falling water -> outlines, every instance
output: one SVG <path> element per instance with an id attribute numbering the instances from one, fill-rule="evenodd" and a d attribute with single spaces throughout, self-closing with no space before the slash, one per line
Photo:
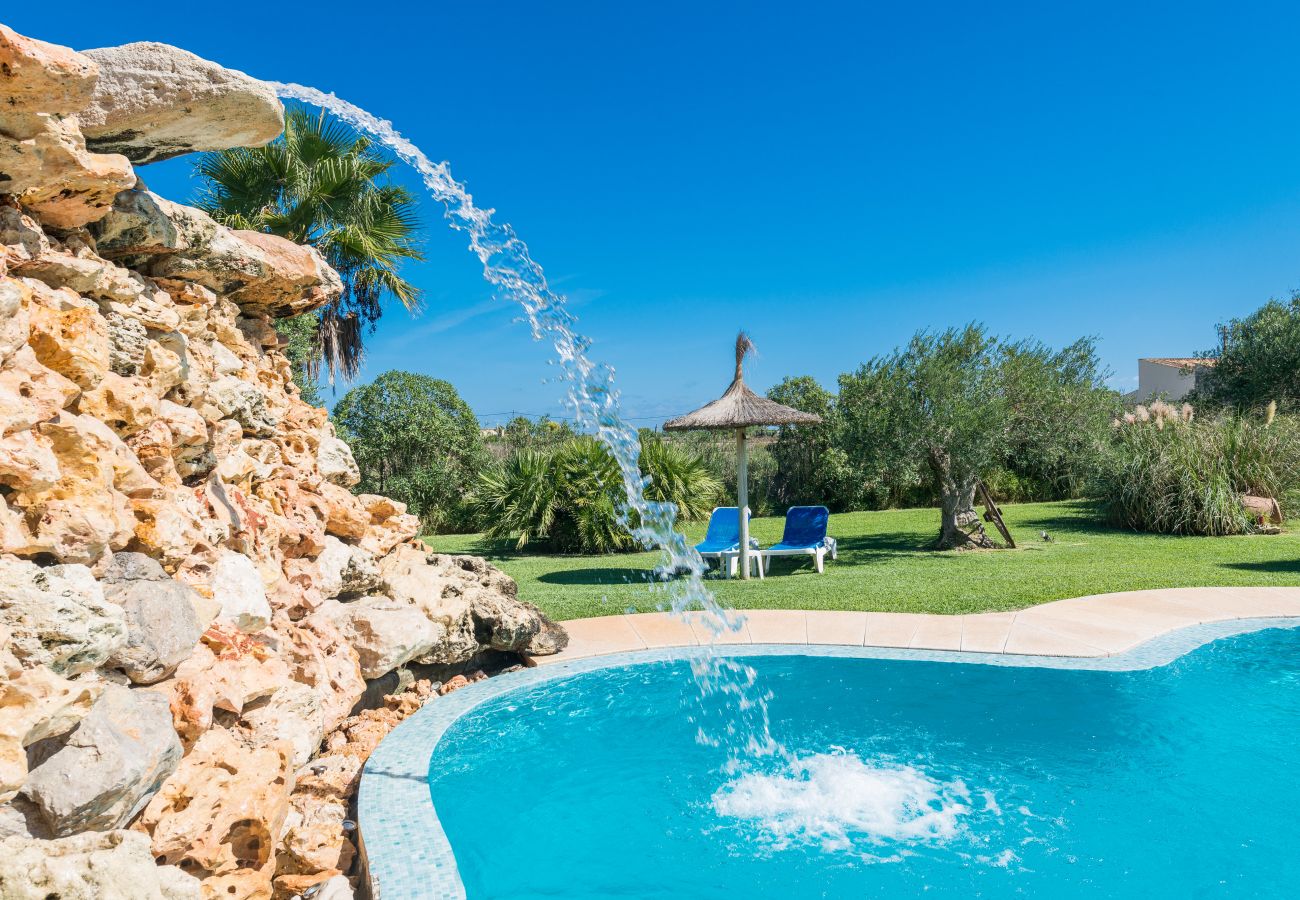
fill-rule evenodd
<path id="1" fill-rule="evenodd" d="M 674 614 L 697 610 L 715 639 L 740 627 L 744 618 L 721 606 L 703 582 L 704 562 L 676 527 L 676 506 L 651 500 L 644 495 L 648 481 L 639 470 L 639 432 L 622 418 L 612 369 L 589 359 L 590 341 L 576 331 L 576 319 L 562 296 L 551 290 L 541 269 L 510 225 L 493 221 L 491 211 L 476 207 L 469 193 L 452 176 L 446 163 L 434 163 L 388 123 L 328 93 L 295 84 L 269 83 L 279 96 L 323 108 L 375 139 L 417 170 L 430 194 L 444 205 L 451 226 L 468 234 L 470 247 L 482 263 L 486 280 L 522 308 L 537 340 L 549 340 L 554 346 L 570 406 L 580 430 L 596 435 L 609 449 L 619 466 L 626 500 L 624 524 L 639 543 L 662 551 L 661 574 Z M 844 758 L 843 751 L 798 756 L 771 737 L 767 693 L 757 683 L 754 668 L 714 652 L 712 643 L 690 661 L 699 691 L 694 698 L 699 739 L 728 751 L 733 777 L 712 799 L 717 814 L 751 820 L 766 834 L 781 834 L 791 830 L 832 836 L 846 829 L 863 829 L 888 835 L 930 832 L 941 838 L 953 831 L 947 817 L 961 816 L 967 807 L 941 793 L 948 790 L 913 770 Z M 777 758 L 776 771 L 754 771 L 750 763 L 760 757 Z M 827 839 L 829 850 L 845 843 Z M 809 804 L 820 810 L 810 820 Z"/>
<path id="2" fill-rule="evenodd" d="M 323 108 L 381 143 L 416 170 L 430 194 L 444 205 L 451 227 L 468 234 L 470 248 L 482 262 L 485 279 L 522 308 L 536 340 L 550 340 L 556 352 L 562 381 L 567 384 L 567 400 L 580 430 L 593 434 L 609 448 L 620 470 L 626 501 L 624 524 L 641 545 L 662 550 L 661 572 L 665 577 L 664 589 L 676 614 L 699 609 L 706 626 L 716 637 L 739 628 L 744 618 L 722 607 L 703 583 L 704 562 L 675 526 L 676 506 L 646 498 L 647 481 L 639 469 L 640 442 L 637 429 L 622 418 L 612 369 L 589 358 L 590 341 L 576 331 L 576 319 L 563 297 L 549 288 L 543 271 L 509 224 L 494 222 L 491 210 L 478 208 L 464 186 L 453 178 L 446 163 L 435 163 L 387 122 L 331 94 L 300 85 L 268 82 L 279 96 Z M 707 651 L 691 663 L 701 690 L 699 718 L 702 738 L 750 754 L 770 754 L 778 749 L 769 732 L 766 696 L 756 687 L 752 668 Z"/>

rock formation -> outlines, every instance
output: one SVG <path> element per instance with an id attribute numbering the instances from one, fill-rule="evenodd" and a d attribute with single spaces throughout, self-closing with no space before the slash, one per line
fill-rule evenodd
<path id="1" fill-rule="evenodd" d="M 0 29 L 0 897 L 287 898 L 316 885 L 328 897 L 349 897 L 354 854 L 347 812 L 365 756 L 395 722 L 437 694 L 426 683 L 377 711 L 350 718 L 369 681 L 410 663 L 469 666 L 482 651 L 556 652 L 564 633 L 516 596 L 514 582 L 481 560 L 433 555 L 417 540 L 418 521 L 388 497 L 353 494 L 359 476 L 348 446 L 334 434 L 326 412 L 301 402 L 274 321 L 330 303 L 342 290 L 339 278 L 316 251 L 267 234 L 227 229 L 203 213 L 137 188 L 132 166 L 189 151 L 266 143 L 279 132 L 283 109 L 264 85 L 170 47 L 140 44 L 80 54 Z"/>

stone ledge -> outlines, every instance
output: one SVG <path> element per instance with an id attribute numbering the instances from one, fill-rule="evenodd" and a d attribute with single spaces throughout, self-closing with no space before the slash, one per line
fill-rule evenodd
<path id="1" fill-rule="evenodd" d="M 570 640 L 567 650 L 553 656 L 536 658 L 537 665 L 552 665 L 588 657 L 637 650 L 695 646 L 703 644 L 749 645 L 764 644 L 872 647 L 1085 658 L 1113 656 L 1185 626 L 1235 619 L 1300 616 L 1300 587 L 1194 587 L 1112 593 L 1055 601 L 1018 611 L 961 615 L 807 610 L 750 610 L 739 612 L 739 627 L 710 642 L 708 631 L 700 623 L 700 613 L 689 613 L 686 621 L 666 613 L 626 614 L 565 621 Z"/>

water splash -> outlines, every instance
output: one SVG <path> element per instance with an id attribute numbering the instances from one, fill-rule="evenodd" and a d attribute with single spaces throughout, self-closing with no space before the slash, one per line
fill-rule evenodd
<path id="1" fill-rule="evenodd" d="M 387 122 L 327 92 L 296 84 L 267 82 L 280 97 L 321 107 L 382 144 L 417 171 L 430 194 L 444 205 L 450 226 L 468 235 L 470 248 L 483 264 L 484 278 L 523 310 L 535 340 L 548 340 L 554 347 L 568 403 L 579 429 L 594 435 L 608 447 L 619 467 L 626 503 L 623 522 L 636 540 L 649 549 L 661 549 L 664 587 L 674 612 L 703 611 L 699 620 L 715 637 L 740 628 L 744 618 L 720 605 L 703 583 L 704 562 L 675 527 L 677 508 L 672 504 L 652 501 L 644 495 L 647 481 L 639 469 L 640 443 L 637 429 L 622 418 L 612 369 L 589 359 L 590 341 L 576 330 L 576 317 L 567 307 L 564 297 L 550 289 L 542 269 L 509 224 L 494 222 L 491 210 L 478 208 L 464 186 L 453 178 L 446 162 L 435 163 Z M 703 740 L 724 745 L 738 754 L 765 755 L 780 751 L 770 733 L 766 695 L 754 687 L 755 671 L 745 665 L 709 652 L 691 664 L 700 688 L 697 719 Z"/>
<path id="2" fill-rule="evenodd" d="M 864 761 L 850 751 L 814 754 L 789 761 L 785 769 L 772 773 L 748 772 L 732 780 L 713 795 L 712 806 L 719 815 L 754 824 L 760 843 L 775 849 L 812 844 L 828 852 L 853 850 L 876 860 L 898 860 L 905 844 L 948 842 L 962 833 L 964 817 L 972 811 L 970 792 L 960 780 L 944 784 L 913 767 Z"/>

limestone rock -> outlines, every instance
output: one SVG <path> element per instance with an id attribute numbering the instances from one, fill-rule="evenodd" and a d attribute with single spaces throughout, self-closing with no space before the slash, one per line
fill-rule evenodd
<path id="1" fill-rule="evenodd" d="M 7 114 L 34 113 L 68 114 L 77 112 L 89 103 L 98 73 L 96 64 L 87 57 L 64 47 L 25 37 L 0 24 L 0 106 Z"/>
<path id="2" fill-rule="evenodd" d="M 446 627 L 434 623 L 418 608 L 408 603 L 377 595 L 344 604 L 333 601 L 313 615 L 327 617 L 336 624 L 342 634 L 357 652 L 363 676 L 368 679 L 376 678 L 412 660 L 425 655 L 446 636 Z"/>
<path id="3" fill-rule="evenodd" d="M 193 654 L 178 667 L 172 687 L 173 723 L 184 741 L 192 742 L 212 726 L 216 709 L 238 715 L 249 705 L 271 696 L 289 681 L 288 667 L 268 644 L 256 640 L 227 623 L 214 623 L 207 630 Z"/>
<path id="4" fill-rule="evenodd" d="M 0 126 L 0 169 L 7 177 L 0 185 L 5 193 L 13 194 L 42 222 L 60 228 L 75 228 L 96 220 L 106 213 L 117 193 L 134 185 L 136 178 L 129 162 L 120 155 L 89 153 L 75 119 L 40 113 L 7 114 Z"/>
<path id="5" fill-rule="evenodd" d="M 290 745 L 295 768 L 307 762 L 319 748 L 325 732 L 321 698 L 310 686 L 290 681 L 273 694 L 266 702 L 244 710 L 241 719 L 250 730 L 253 743 L 262 746 L 284 741 Z"/>
<path id="6" fill-rule="evenodd" d="M 40 435 L 31 431 L 20 431 L 0 439 L 0 483 L 20 492 L 41 492 L 49 489 L 58 483 L 61 477 L 57 459 L 53 453 L 49 442 Z"/>
<path id="7" fill-rule="evenodd" d="M 91 416 L 107 424 L 119 437 L 128 438 L 147 427 L 157 419 L 159 408 L 159 399 L 147 380 L 140 376 L 124 377 L 113 372 L 104 371 L 97 386 L 83 393 L 77 404 L 77 412 Z"/>
<path id="8" fill-rule="evenodd" d="M 163 694 L 109 685 L 90 711 L 60 749 L 30 772 L 23 792 L 39 806 L 50 828 L 58 837 L 85 830 L 103 831 L 122 827 L 134 817 L 178 765 L 183 749 L 173 727 L 167 699 Z"/>
<path id="9" fill-rule="evenodd" d="M 150 851 L 150 841 L 146 835 L 130 831 L 90 832 L 49 841 L 12 837 L 0 841 L 0 896 L 8 900 L 188 900 L 200 900 L 200 884 L 196 879 L 175 867 L 156 865 Z"/>
<path id="10" fill-rule="evenodd" d="M 318 588 L 323 599 L 354 596 L 365 593 L 373 593 L 381 585 L 381 574 L 377 560 L 370 553 L 359 547 L 346 544 L 332 536 L 325 536 L 324 548 L 316 559 L 319 577 Z"/>
<path id="11" fill-rule="evenodd" d="M 44 820 L 38 807 L 19 793 L 7 803 L 0 804 L 0 839 L 16 836 L 46 840 L 54 837 Z"/>
<path id="12" fill-rule="evenodd" d="M 30 319 L 25 305 L 30 296 L 30 289 L 18 280 L 0 278 L 0 366 L 4 363 L 26 344 L 30 333 L 29 323 Z"/>
<path id="13" fill-rule="evenodd" d="M 105 317 L 109 339 L 109 359 L 110 369 L 116 374 L 129 377 L 139 374 L 143 366 L 148 338 L 147 330 L 143 323 L 135 318 L 126 317 L 111 311 Z"/>
<path id="14" fill-rule="evenodd" d="M 207 245 L 160 256 L 150 264 L 150 273 L 161 279 L 188 281 L 225 294 L 247 311 L 262 312 L 275 316 L 291 316 L 312 310 L 331 302 L 341 294 L 342 284 L 339 277 L 314 248 L 298 245 L 278 236 L 252 231 L 233 231 L 219 226 Z"/>
<path id="15" fill-rule="evenodd" d="M 26 777 L 28 762 L 25 748 L 35 743 L 64 733 L 74 727 L 90 710 L 101 689 L 99 685 L 73 682 L 56 675 L 47 667 L 25 668 L 11 652 L 8 632 L 0 625 L 0 804 L 12 798 Z"/>
<path id="16" fill-rule="evenodd" d="M 294 681 L 310 686 L 320 698 L 323 727 L 327 731 L 333 730 L 349 714 L 366 689 L 357 652 L 331 620 L 323 616 L 311 616 L 299 622 L 277 626 L 281 658 L 289 666 L 289 675 Z"/>
<path id="17" fill-rule="evenodd" d="M 288 798 L 293 785 L 292 748 L 284 743 L 254 749 L 243 744 L 229 731 L 217 729 L 206 732 L 146 807 L 138 823 L 150 835 L 153 857 L 160 863 L 179 866 L 204 880 L 206 889 L 213 895 L 224 896 L 221 889 L 236 879 L 265 891 L 261 896 L 269 896 L 274 866 L 273 849 L 288 812 Z"/>
<path id="18" fill-rule="evenodd" d="M 360 473 L 350 448 L 345 442 L 333 436 L 327 435 L 321 438 L 316 457 L 317 469 L 320 476 L 328 481 L 346 488 L 356 485 L 360 480 Z"/>
<path id="19" fill-rule="evenodd" d="M 370 527 L 370 516 L 361 499 L 353 495 L 343 487 L 324 481 L 317 490 L 323 503 L 325 519 L 325 530 L 330 534 L 349 541 L 360 541 L 367 537 Z"/>
<path id="20" fill-rule="evenodd" d="M 29 307 L 30 325 L 29 343 L 41 364 L 68 378 L 85 390 L 93 389 L 108 371 L 110 358 L 110 347 L 107 324 L 94 307 L 81 306 L 60 310 L 34 305 Z"/>
<path id="21" fill-rule="evenodd" d="M 265 145 L 283 131 L 283 108 L 270 87 L 242 73 L 221 67 L 180 49 L 159 43 L 142 42 L 84 52 L 99 65 L 99 79 L 89 106 L 81 114 L 82 128 L 93 148 L 105 152 L 121 153 L 139 165 L 191 152 Z"/>
<path id="22" fill-rule="evenodd" d="M 12 653 L 28 667 L 43 665 L 62 675 L 73 675 L 99 667 L 126 643 L 127 635 L 125 616 L 120 608 L 105 602 L 102 590 L 89 569 L 82 565 L 59 565 L 43 568 L 26 561 L 3 556 L 0 560 L 0 622 L 12 634 Z"/>
<path id="23" fill-rule="evenodd" d="M 350 868 L 355 851 L 344 830 L 343 823 L 349 818 L 347 798 L 327 798 L 311 793 L 302 792 L 291 797 L 290 809 L 278 847 L 277 860 L 277 875 L 281 880 L 284 876 L 346 871 Z"/>
<path id="24" fill-rule="evenodd" d="M 156 256 L 186 251 L 201 252 L 211 244 L 220 227 L 206 212 L 174 203 L 146 190 L 128 190 L 118 194 L 106 215 L 90 228 L 96 239 L 97 252 L 106 259 L 117 260 Z"/>
<path id="25" fill-rule="evenodd" d="M 220 604 L 222 617 L 232 622 L 243 631 L 256 632 L 266 627 L 271 617 L 271 610 L 267 600 L 265 587 L 254 564 L 246 555 L 222 550 L 213 569 L 211 588 L 212 597 Z"/>
<path id="26" fill-rule="evenodd" d="M 361 546 L 377 557 L 382 557 L 399 544 L 419 535 L 420 523 L 418 518 L 407 513 L 405 504 L 387 497 L 369 494 L 358 495 L 357 500 L 364 508 L 369 518 L 369 526 L 360 542 Z"/>
<path id="27" fill-rule="evenodd" d="M 24 345 L 14 353 L 0 373 L 0 434 L 7 434 L 54 418 L 80 395 L 80 390 L 75 383 L 40 364 L 29 346 Z"/>
<path id="28" fill-rule="evenodd" d="M 209 397 L 222 416 L 230 418 L 240 423 L 245 433 L 266 438 L 273 434 L 277 423 L 275 417 L 268 412 L 265 394 L 254 385 L 235 376 L 225 376 L 209 385 Z"/>
<path id="29" fill-rule="evenodd" d="M 142 554 L 121 552 L 115 555 L 107 573 L 101 581 L 106 600 L 121 607 L 126 615 L 127 641 L 107 662 L 108 666 L 120 669 L 136 684 L 153 684 L 169 676 L 192 652 L 207 624 L 200 622 L 198 608 L 200 598 L 193 589 L 171 578 L 156 561 Z"/>

